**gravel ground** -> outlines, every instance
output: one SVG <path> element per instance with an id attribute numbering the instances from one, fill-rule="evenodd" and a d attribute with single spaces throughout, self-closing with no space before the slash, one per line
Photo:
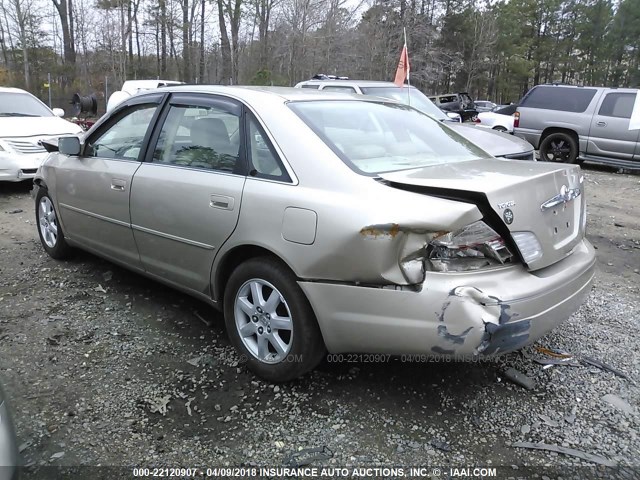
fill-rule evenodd
<path id="1" fill-rule="evenodd" d="M 514 447 L 515 442 L 541 442 L 597 455 L 622 466 L 635 467 L 631 474 L 640 475 L 640 356 L 636 334 L 640 326 L 640 218 L 640 177 L 587 169 L 588 236 L 598 249 L 598 279 L 587 302 L 571 319 L 535 344 L 606 362 L 629 378 L 577 361 L 576 365 L 545 368 L 534 359 L 550 358 L 531 347 L 496 360 L 477 363 L 403 363 L 398 359 L 377 363 L 326 362 L 304 378 L 288 384 L 273 385 L 256 378 L 243 365 L 228 342 L 221 317 L 207 305 L 81 251 L 70 261 L 60 262 L 50 259 L 39 245 L 29 185 L 0 185 L 0 375 L 9 393 L 25 463 L 29 465 L 124 465 L 131 466 L 284 465 L 292 453 L 306 448 L 328 446 L 333 458 L 314 461 L 314 465 L 373 465 L 509 466 L 512 470 L 547 467 L 594 466 L 592 462 L 560 453 Z M 504 371 L 512 366 L 536 380 L 532 391 L 506 380 Z"/>

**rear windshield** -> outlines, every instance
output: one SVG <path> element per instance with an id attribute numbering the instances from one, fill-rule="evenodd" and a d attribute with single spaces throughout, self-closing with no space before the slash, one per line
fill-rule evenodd
<path id="1" fill-rule="evenodd" d="M 499 114 L 506 115 L 512 115 L 516 112 L 517 106 L 515 103 L 514 105 L 510 105 L 505 107 L 494 110 L 494 112 Z"/>
<path id="2" fill-rule="evenodd" d="M 537 108 L 580 113 L 585 111 L 598 90 L 578 87 L 569 88 L 565 87 L 543 86 L 536 86 L 522 100 L 520 106 L 531 108 Z"/>
<path id="3" fill-rule="evenodd" d="M 359 173 L 372 175 L 385 172 L 410 169 L 442 164 L 462 162 L 480 158 L 491 158 L 486 153 L 442 123 L 408 106 L 395 103 L 390 103 L 338 100 L 340 101 L 310 101 L 289 103 L 290 108 L 349 166 Z"/>

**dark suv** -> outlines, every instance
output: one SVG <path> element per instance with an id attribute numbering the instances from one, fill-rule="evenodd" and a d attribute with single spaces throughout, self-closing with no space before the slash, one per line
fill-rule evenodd
<path id="1" fill-rule="evenodd" d="M 468 120 L 476 116 L 478 112 L 475 104 L 472 98 L 465 92 L 461 92 L 452 94 L 429 96 L 429 99 L 441 109 L 445 111 L 457 113 L 461 116 L 463 121 Z"/>

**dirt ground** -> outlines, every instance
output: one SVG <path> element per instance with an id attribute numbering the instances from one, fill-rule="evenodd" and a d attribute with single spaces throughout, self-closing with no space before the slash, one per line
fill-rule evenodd
<path id="1" fill-rule="evenodd" d="M 188 466 L 296 464 L 290 455 L 305 448 L 328 447 L 330 458 L 314 460 L 313 465 L 439 465 L 448 468 L 474 465 L 504 467 L 518 475 L 558 467 L 563 474 L 589 468 L 603 460 L 631 468 L 632 474 L 640 475 L 640 356 L 637 338 L 640 320 L 640 176 L 586 168 L 585 180 L 588 209 L 587 235 L 598 251 L 598 278 L 588 301 L 571 319 L 536 344 L 573 353 L 576 365 L 545 368 L 534 360 L 542 355 L 532 347 L 496 360 L 477 363 L 404 363 L 397 359 L 379 363 L 324 362 L 316 371 L 291 384 L 272 385 L 254 377 L 240 362 L 228 342 L 220 315 L 203 303 L 81 251 L 65 262 L 51 260 L 40 247 L 34 219 L 34 202 L 27 184 L 0 184 L 0 378 L 9 393 L 24 463 L 33 466 L 34 478 L 55 478 L 55 470 L 37 470 L 41 466 L 61 465 Z M 520 441 L 549 444 L 599 456 L 585 460 L 574 455 L 517 447 Z M 506 381 L 502 372 L 512 366 L 536 380 L 532 391 Z M 609 364 L 629 378 L 578 360 L 583 354 Z"/>

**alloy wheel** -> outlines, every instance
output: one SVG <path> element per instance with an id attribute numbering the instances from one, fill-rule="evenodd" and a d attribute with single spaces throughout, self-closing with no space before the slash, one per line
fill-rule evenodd
<path id="1" fill-rule="evenodd" d="M 235 324 L 241 340 L 249 352 L 256 358 L 262 362 L 270 364 L 278 363 L 285 359 L 291 350 L 293 339 L 293 324 L 291 312 L 284 297 L 275 286 L 265 280 L 253 278 L 247 281 L 241 286 L 236 295 L 234 305 Z"/>
<path id="2" fill-rule="evenodd" d="M 38 217 L 40 230 L 44 242 L 49 248 L 53 248 L 56 246 L 58 235 L 58 224 L 55 210 L 51 201 L 46 195 L 40 200 L 39 207 L 39 213 Z"/>

